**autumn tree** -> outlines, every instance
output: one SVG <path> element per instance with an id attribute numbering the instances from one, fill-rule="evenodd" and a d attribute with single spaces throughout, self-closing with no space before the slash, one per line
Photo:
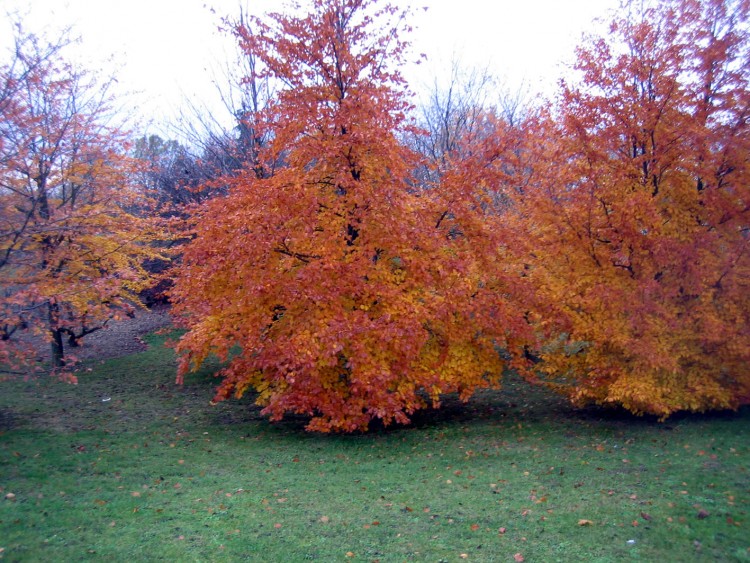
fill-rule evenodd
<path id="1" fill-rule="evenodd" d="M 651 2 L 630 1 L 612 22 L 607 37 L 592 37 L 579 48 L 576 66 L 581 81 L 563 83 L 558 114 L 538 122 L 534 141 L 537 174 L 515 202 L 516 224 L 526 248 L 517 258 L 528 265 L 527 274 L 550 307 L 548 319 L 557 322 L 561 336 L 545 348 L 543 367 L 553 381 L 576 401 L 621 405 L 634 413 L 652 413 L 664 418 L 675 411 L 732 408 L 750 402 L 750 186 L 749 134 L 750 96 L 750 3 L 745 0 L 663 0 Z"/>
<path id="2" fill-rule="evenodd" d="M 147 244 L 153 232 L 148 219 L 134 212 L 144 210 L 144 199 L 130 185 L 135 163 L 126 156 L 127 145 L 124 133 L 113 127 L 107 85 L 99 85 L 85 73 L 74 68 L 63 57 L 66 39 L 51 45 L 36 36 L 24 33 L 19 25 L 15 47 L 9 62 L 0 67 L 0 88 L 4 92 L 0 110 L 0 288 L 0 343 L 3 363 L 22 358 L 14 339 L 22 329 L 45 334 L 50 341 L 53 366 L 65 366 L 65 341 L 75 347 L 81 338 L 102 327 L 115 315 L 131 312 L 136 294 L 149 279 L 141 266 L 142 260 L 154 254 Z"/>
<path id="3" fill-rule="evenodd" d="M 314 0 L 307 15 L 298 8 L 250 20 L 252 34 L 243 25 L 234 29 L 244 49 L 258 60 L 257 72 L 283 85 L 262 115 L 262 131 L 273 130 L 269 144 L 261 149 L 260 162 L 284 162 L 282 168 L 258 170 L 255 162 L 231 180 L 228 196 L 207 202 L 194 223 L 194 241 L 185 249 L 184 264 L 173 292 L 174 310 L 188 330 L 176 347 L 180 356 L 179 379 L 214 353 L 227 362 L 215 399 L 220 400 L 255 390 L 265 413 L 275 420 L 290 412 L 313 416 L 308 428 L 321 431 L 350 431 L 367 428 L 371 420 L 405 423 L 414 410 L 439 403 L 441 393 L 458 392 L 466 400 L 476 388 L 497 384 L 506 357 L 520 358 L 521 340 L 528 337 L 522 311 L 497 295 L 508 294 L 503 275 L 489 274 L 473 256 L 480 243 L 470 226 L 482 211 L 481 194 L 468 183 L 454 182 L 442 193 L 417 187 L 412 174 L 419 156 L 399 141 L 408 125 L 405 116 L 410 107 L 399 68 L 407 46 L 399 35 L 408 27 L 400 10 L 369 0 Z"/>

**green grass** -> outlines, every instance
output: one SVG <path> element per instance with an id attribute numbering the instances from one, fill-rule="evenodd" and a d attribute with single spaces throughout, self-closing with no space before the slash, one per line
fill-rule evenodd
<path id="1" fill-rule="evenodd" d="M 386 429 L 352 437 L 306 434 L 302 418 L 273 425 L 262 418 L 250 399 L 209 406 L 213 384 L 211 365 L 179 387 L 174 386 L 174 357 L 160 346 L 164 337 L 149 337 L 153 347 L 147 352 L 94 365 L 76 387 L 46 379 L 3 383 L 0 391 L 0 558 L 10 561 L 147 560 L 187 561 L 512 561 L 518 552 L 528 561 L 750 561 L 750 439 L 750 409 L 712 415 L 676 417 L 664 423 L 593 409 L 577 410 L 544 391 L 510 379 L 502 391 L 481 393 L 466 406 L 449 399 L 441 411 L 420 413 L 411 427 Z"/>

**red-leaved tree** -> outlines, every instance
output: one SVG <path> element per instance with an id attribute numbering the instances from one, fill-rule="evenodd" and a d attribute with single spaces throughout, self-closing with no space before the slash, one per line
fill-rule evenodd
<path id="1" fill-rule="evenodd" d="M 399 69 L 407 46 L 398 36 L 406 27 L 403 12 L 370 0 L 313 0 L 308 14 L 271 14 L 234 29 L 245 51 L 256 59 L 256 70 L 280 84 L 277 97 L 258 118 L 259 133 L 272 132 L 269 142 L 243 172 L 229 179 L 229 195 L 205 203 L 193 224 L 194 239 L 187 247 L 172 297 L 187 332 L 176 345 L 180 357 L 179 380 L 213 353 L 230 363 L 221 372 L 217 400 L 255 390 L 265 413 L 275 420 L 290 412 L 312 415 L 309 430 L 348 431 L 367 428 L 372 419 L 404 423 L 415 410 L 439 402 L 440 394 L 458 391 L 465 400 L 479 387 L 497 384 L 507 357 L 520 358 L 529 335 L 524 311 L 512 304 L 509 285 L 521 278 L 506 272 L 482 217 L 488 214 L 486 189 L 457 174 L 437 187 L 417 185 L 412 176 L 418 156 L 400 142 L 409 107 Z"/>

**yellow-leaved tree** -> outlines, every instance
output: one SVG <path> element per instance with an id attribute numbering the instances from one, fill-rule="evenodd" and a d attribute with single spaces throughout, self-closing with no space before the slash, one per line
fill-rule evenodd
<path id="1" fill-rule="evenodd" d="M 732 408 L 750 402 L 750 121 L 750 2 L 743 0 L 659 0 L 652 2 L 629 1 L 611 24 L 607 37 L 593 37 L 579 48 L 576 68 L 582 80 L 563 84 L 558 113 L 529 129 L 528 153 L 534 153 L 534 175 L 514 199 L 514 221 L 520 234 L 516 249 L 539 298 L 548 303 L 548 320 L 555 321 L 562 336 L 544 350 L 542 368 L 574 401 L 620 405 L 635 413 L 652 413 L 664 418 L 675 411 Z"/>
<path id="2" fill-rule="evenodd" d="M 131 182 L 137 162 L 127 157 L 128 145 L 125 133 L 109 125 L 113 118 L 107 86 L 97 84 L 89 75 L 74 68 L 62 57 L 67 40 L 51 44 L 19 28 L 11 57 L 0 68 L 0 292 L 0 361 L 6 370 L 31 358 L 17 337 L 25 330 L 46 335 L 50 342 L 53 367 L 62 368 L 66 365 L 65 346 L 76 346 L 81 338 L 105 325 L 112 317 L 130 312 L 137 301 L 137 293 L 149 283 L 149 275 L 141 268 L 144 260 L 156 255 L 150 243 L 159 234 L 146 213 L 147 200 Z"/>

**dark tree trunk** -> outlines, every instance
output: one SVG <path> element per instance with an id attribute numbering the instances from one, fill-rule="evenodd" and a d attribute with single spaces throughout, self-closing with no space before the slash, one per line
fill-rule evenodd
<path id="1" fill-rule="evenodd" d="M 51 301 L 48 305 L 49 319 L 49 326 L 51 338 L 51 355 L 53 368 L 60 368 L 65 366 L 63 339 L 63 332 L 59 325 L 59 306 Z"/>

